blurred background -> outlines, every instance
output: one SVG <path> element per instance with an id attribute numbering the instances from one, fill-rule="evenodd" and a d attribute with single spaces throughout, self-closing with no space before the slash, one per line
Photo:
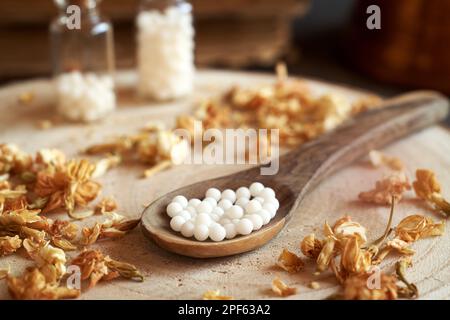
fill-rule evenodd
<path id="1" fill-rule="evenodd" d="M 201 67 L 271 71 L 278 60 L 286 60 L 291 74 L 313 77 L 368 89 L 388 96 L 413 88 L 428 88 L 450 93 L 450 21 L 446 16 L 450 9 L 450 1 L 446 0 L 291 0 L 228 0 L 224 1 L 192 0 L 196 34 L 196 66 Z M 50 0 L 1 0 L 0 8 L 0 84 L 29 77 L 51 75 L 49 48 L 48 25 L 57 14 L 56 5 Z M 139 0 L 105 0 L 100 4 L 101 12 L 113 20 L 117 69 L 132 68 L 135 64 L 135 19 Z M 381 7 L 381 30 L 370 30 L 365 26 L 368 15 L 365 10 L 373 3 Z"/>

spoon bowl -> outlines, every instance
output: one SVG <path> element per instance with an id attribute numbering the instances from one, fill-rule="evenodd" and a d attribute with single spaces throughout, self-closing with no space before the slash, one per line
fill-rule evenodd
<path id="1" fill-rule="evenodd" d="M 199 182 L 173 191 L 159 198 L 145 208 L 142 217 L 142 229 L 145 235 L 159 246 L 177 254 L 199 258 L 220 257 L 243 253 L 260 247 L 272 239 L 282 230 L 299 206 L 305 195 L 324 179 L 343 167 L 366 155 L 369 151 L 383 146 L 413 132 L 424 128 L 445 118 L 448 113 L 448 100 L 438 93 L 426 91 L 418 91 L 387 100 L 380 108 L 366 112 L 348 121 L 337 129 L 299 147 L 280 157 L 278 174 L 271 176 L 260 174 L 260 166 L 226 176 Z M 254 182 L 260 182 L 274 190 L 280 206 L 274 218 L 262 228 L 247 235 L 217 242 L 211 241 L 198 241 L 193 238 L 187 238 L 169 228 L 170 219 L 166 213 L 166 207 L 176 195 L 182 195 L 189 199 L 194 198 L 203 199 L 207 189 L 214 187 L 220 189 L 236 189 L 242 186 L 248 186 Z"/>
<path id="2" fill-rule="evenodd" d="M 145 209 L 142 219 L 143 232 L 158 245 L 178 254 L 201 258 L 227 256 L 249 251 L 259 247 L 263 245 L 278 234 L 282 229 L 286 222 L 286 217 L 292 207 L 295 196 L 290 188 L 279 183 L 274 179 L 265 176 L 261 176 L 258 181 L 275 190 L 280 206 L 274 218 L 267 224 L 260 229 L 245 236 L 237 236 L 232 239 L 226 239 L 219 242 L 215 242 L 209 239 L 202 242 L 198 241 L 193 238 L 185 238 L 179 233 L 172 230 L 170 226 L 170 219 L 166 212 L 166 207 L 176 195 L 182 195 L 189 199 L 194 198 L 203 199 L 207 190 L 214 187 L 220 190 L 231 189 L 235 190 L 242 186 L 248 186 L 255 181 L 245 177 L 253 177 L 255 173 L 253 171 L 259 172 L 259 168 L 253 168 L 228 176 L 222 177 L 200 182 L 178 189 L 167 194 L 154 201 L 149 207 Z"/>

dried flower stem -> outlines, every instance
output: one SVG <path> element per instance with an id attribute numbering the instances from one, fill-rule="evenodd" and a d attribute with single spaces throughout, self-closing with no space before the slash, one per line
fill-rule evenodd
<path id="1" fill-rule="evenodd" d="M 155 174 L 168 168 L 172 165 L 171 161 L 170 161 L 166 160 L 168 161 L 163 161 L 146 170 L 145 170 L 144 174 L 145 178 L 147 178 Z"/>
<path id="2" fill-rule="evenodd" d="M 446 217 L 450 217 L 450 203 L 445 200 L 441 195 L 442 194 L 434 193 L 431 196 L 431 200 L 434 204 Z"/>
<path id="3" fill-rule="evenodd" d="M 405 273 L 407 266 L 411 263 L 406 259 L 402 259 L 396 262 L 396 274 L 399 280 L 405 284 L 406 286 L 405 290 L 402 290 L 402 294 L 409 298 L 417 298 L 419 294 L 417 286 L 415 284 L 411 283 L 406 279 Z"/>
<path id="4" fill-rule="evenodd" d="M 395 205 L 395 197 L 396 196 L 392 195 L 392 199 L 391 204 L 390 213 L 387 225 L 385 230 L 382 236 L 373 242 L 372 245 L 373 246 L 379 247 L 386 239 L 392 231 L 392 229 L 391 227 L 394 213 Z"/>

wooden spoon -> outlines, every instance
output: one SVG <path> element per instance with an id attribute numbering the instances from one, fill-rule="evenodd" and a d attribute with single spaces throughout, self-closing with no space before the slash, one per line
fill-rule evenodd
<path id="1" fill-rule="evenodd" d="M 286 224 L 305 196 L 310 191 L 323 179 L 366 154 L 371 150 L 381 147 L 408 134 L 435 123 L 445 118 L 448 112 L 448 100 L 438 93 L 418 91 L 384 101 L 384 108 L 366 112 L 350 120 L 339 128 L 280 157 L 279 162 L 279 171 L 275 176 L 260 175 L 260 166 L 226 176 L 200 182 L 180 188 L 157 199 L 144 210 L 142 218 L 143 233 L 161 247 L 182 255 L 202 258 L 228 256 L 252 250 L 263 245 L 276 236 Z M 241 186 L 248 186 L 256 180 L 274 189 L 281 206 L 276 215 L 268 224 L 246 236 L 238 236 L 230 240 L 215 242 L 209 240 L 202 242 L 186 238 L 171 229 L 169 225 L 170 219 L 164 210 L 174 196 L 183 195 L 188 198 L 203 198 L 207 189 L 213 187 L 223 190 L 227 188 L 235 189 Z"/>

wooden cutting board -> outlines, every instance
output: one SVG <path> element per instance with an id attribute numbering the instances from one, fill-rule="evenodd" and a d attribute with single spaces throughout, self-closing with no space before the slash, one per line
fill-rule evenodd
<path id="1" fill-rule="evenodd" d="M 114 258 L 135 264 L 147 278 L 142 283 L 120 280 L 102 283 L 82 294 L 81 299 L 200 299 L 206 290 L 220 289 L 222 293 L 241 299 L 275 298 L 270 289 L 272 279 L 278 275 L 287 283 L 298 288 L 298 293 L 288 299 L 322 299 L 335 292 L 339 287 L 330 272 L 313 277 L 314 263 L 307 263 L 304 271 L 297 274 L 288 274 L 273 265 L 284 247 L 300 255 L 299 244 L 303 237 L 313 231 L 320 235 L 325 220 L 332 222 L 347 213 L 368 228 L 371 240 L 377 238 L 384 230 L 388 215 L 389 208 L 360 203 L 357 199 L 359 191 L 370 189 L 384 171 L 372 169 L 363 158 L 360 162 L 348 167 L 321 184 L 306 198 L 294 217 L 280 235 L 265 246 L 252 252 L 236 256 L 203 260 L 179 256 L 166 252 L 147 240 L 138 227 L 124 238 L 113 241 L 102 241 L 94 246 Z M 196 80 L 195 93 L 190 97 L 176 102 L 154 104 L 138 100 L 133 93 L 135 74 L 131 72 L 122 72 L 117 76 L 120 89 L 119 108 L 115 114 L 99 123 L 89 125 L 71 124 L 58 121 L 48 131 L 37 128 L 38 121 L 55 118 L 52 106 L 55 98 L 51 83 L 47 80 L 37 80 L 15 84 L 0 89 L 0 142 L 16 143 L 26 151 L 33 152 L 44 147 L 59 148 L 72 156 L 80 156 L 79 151 L 89 145 L 119 133 L 132 133 L 151 120 L 160 120 L 172 127 L 177 114 L 189 112 L 199 99 L 219 93 L 234 84 L 255 85 L 275 81 L 272 75 L 216 71 L 199 71 Z M 142 179 L 141 174 L 146 167 L 135 165 L 115 168 L 99 180 L 104 185 L 102 195 L 113 195 L 119 203 L 119 212 L 130 217 L 139 216 L 145 204 L 171 190 L 207 178 L 216 177 L 242 169 L 247 166 L 182 165 L 160 173 L 148 179 Z M 402 158 L 406 164 L 411 176 L 417 168 L 430 168 L 434 170 L 442 184 L 444 197 L 450 198 L 450 132 L 446 128 L 435 126 L 406 138 L 387 147 L 384 151 Z M 413 259 L 414 267 L 409 270 L 408 277 L 418 285 L 422 299 L 444 299 L 450 297 L 450 237 L 447 231 L 443 236 L 419 241 L 412 246 L 417 252 Z M 394 225 L 409 214 L 424 214 L 440 220 L 410 192 L 397 207 Z M 318 94 L 331 90 L 338 90 L 353 99 L 364 96 L 365 92 L 315 81 L 308 80 L 314 92 Z M 18 274 L 31 263 L 18 254 L 0 258 L 0 268 L 10 265 L 13 273 Z M 35 96 L 29 104 L 23 104 L 18 100 L 23 93 L 31 93 Z M 0 281 L 0 299 L 8 299 L 9 295 L 4 281 Z M 313 280 L 320 282 L 321 288 L 317 290 L 310 289 L 306 286 Z M 387 259 L 382 267 L 391 272 L 393 259 Z M 94 217 L 81 222 L 88 225 L 93 224 Z M 62 216 L 52 214 L 54 218 Z"/>

